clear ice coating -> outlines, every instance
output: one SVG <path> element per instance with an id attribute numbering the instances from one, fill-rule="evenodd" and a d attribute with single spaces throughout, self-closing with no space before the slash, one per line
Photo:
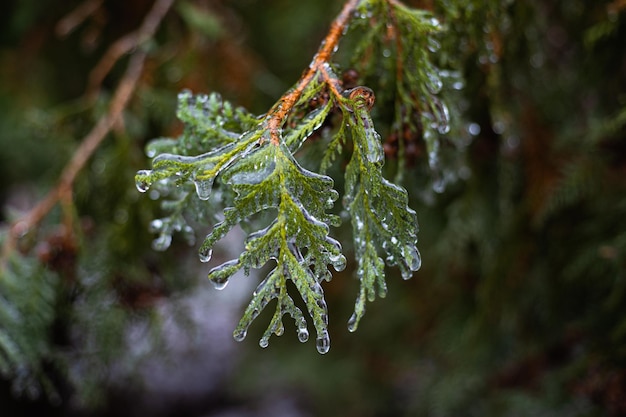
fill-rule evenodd
<path id="1" fill-rule="evenodd" d="M 428 72 L 427 75 L 428 81 L 426 84 L 426 86 L 430 93 L 435 94 L 439 93 L 443 87 L 443 83 L 441 79 L 434 69 L 432 72 Z"/>
<path id="2" fill-rule="evenodd" d="M 261 183 L 264 180 L 275 170 L 276 165 L 274 160 L 270 160 L 266 157 L 264 161 L 251 167 L 251 170 L 240 170 L 231 175 L 229 182 L 232 184 L 246 184 L 253 185 Z"/>
<path id="3" fill-rule="evenodd" d="M 369 162 L 374 163 L 381 162 L 384 158 L 384 152 L 381 141 L 380 135 L 372 129 L 366 136 L 367 140 L 367 152 L 366 156 Z"/>
<path id="4" fill-rule="evenodd" d="M 212 177 L 209 179 L 195 179 L 194 182 L 196 193 L 199 199 L 204 200 L 208 200 L 211 194 L 213 183 L 213 179 Z"/>
<path id="5" fill-rule="evenodd" d="M 149 231 L 152 233 L 160 233 L 164 226 L 164 223 L 162 219 L 153 219 L 149 225 Z"/>
<path id="6" fill-rule="evenodd" d="M 233 333 L 233 337 L 235 341 L 240 342 L 244 340 L 247 334 L 247 330 L 245 329 L 236 329 Z"/>
<path id="7" fill-rule="evenodd" d="M 439 100 L 437 108 L 438 118 L 439 123 L 438 124 L 437 129 L 440 134 L 447 134 L 450 130 L 450 117 L 448 108 L 446 104 L 440 101 Z"/>
<path id="8" fill-rule="evenodd" d="M 261 338 L 259 342 L 259 346 L 262 348 L 267 348 L 269 344 L 269 337 L 264 336 L 264 337 Z"/>
<path id="9" fill-rule="evenodd" d="M 439 51 L 441 47 L 441 44 L 435 39 L 431 37 L 429 37 L 427 42 L 427 46 L 430 52 L 435 53 Z"/>
<path id="10" fill-rule="evenodd" d="M 297 332 L 299 341 L 303 343 L 305 343 L 307 340 L 308 342 L 309 334 L 308 330 L 305 325 L 305 327 L 298 327 Z"/>
<path id="11" fill-rule="evenodd" d="M 208 248 L 201 248 L 198 253 L 199 258 L 200 262 L 205 263 L 209 262 L 212 256 L 213 251 L 211 247 L 206 247 Z"/>
<path id="12" fill-rule="evenodd" d="M 284 333 L 284 326 L 280 320 L 274 331 L 274 334 L 278 336 L 282 336 Z"/>
<path id="13" fill-rule="evenodd" d="M 348 321 L 347 326 L 347 327 L 350 332 L 354 332 L 357 330 L 358 324 L 358 317 L 356 312 L 353 312 L 353 313 Z"/>
<path id="14" fill-rule="evenodd" d="M 164 251 L 169 248 L 170 245 L 172 240 L 172 236 L 169 234 L 164 233 L 152 241 L 152 248 L 156 251 Z"/>
<path id="15" fill-rule="evenodd" d="M 227 286 L 228 282 L 228 277 L 215 277 L 210 281 L 214 284 L 213 285 L 216 290 L 222 290 Z"/>
<path id="16" fill-rule="evenodd" d="M 330 347 L 330 339 L 329 335 L 327 331 L 322 331 L 318 336 L 316 340 L 316 345 L 317 351 L 321 354 L 325 354 L 329 351 Z"/>
<path id="17" fill-rule="evenodd" d="M 135 184 L 138 191 L 144 193 L 149 190 L 149 189 L 152 184 L 149 178 L 153 172 L 150 170 L 141 170 L 136 173 L 135 179 Z"/>
<path id="18" fill-rule="evenodd" d="M 417 248 L 413 245 L 406 245 L 403 250 L 403 255 L 408 269 L 402 271 L 402 278 L 406 280 L 412 278 L 412 272 L 417 271 L 421 266 L 421 257 Z"/>

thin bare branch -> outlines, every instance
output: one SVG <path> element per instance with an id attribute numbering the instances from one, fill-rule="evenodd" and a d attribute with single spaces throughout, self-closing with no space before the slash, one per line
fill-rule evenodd
<path id="1" fill-rule="evenodd" d="M 152 37 L 164 16 L 171 7 L 175 0 L 157 0 L 139 28 L 115 41 L 108 49 L 98 63 L 90 73 L 87 89 L 87 97 L 94 97 L 100 87 L 101 83 L 114 66 L 119 59 Z"/>
<path id="2" fill-rule="evenodd" d="M 144 50 L 138 49 L 131 57 L 126 71 L 113 95 L 108 111 L 96 124 L 83 140 L 62 172 L 58 185 L 52 190 L 24 216 L 13 223 L 2 250 L 0 266 L 3 266 L 8 256 L 15 248 L 16 242 L 19 237 L 38 225 L 61 199 L 66 207 L 68 202 L 72 195 L 72 188 L 76 177 L 108 134 L 121 119 L 124 110 L 130 101 L 139 81 L 147 55 Z M 147 39 L 153 35 L 165 15 L 175 0 L 157 0 L 153 7 L 146 17 L 140 29 L 136 32 L 138 37 L 143 40 Z"/>
<path id="3" fill-rule="evenodd" d="M 101 6 L 103 0 L 87 0 L 58 22 L 55 29 L 58 36 L 66 36 L 70 33 L 90 16 L 94 14 Z"/>

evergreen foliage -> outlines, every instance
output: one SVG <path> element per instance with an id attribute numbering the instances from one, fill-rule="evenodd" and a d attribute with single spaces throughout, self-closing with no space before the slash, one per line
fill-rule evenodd
<path id="1" fill-rule="evenodd" d="M 283 334 L 282 315 L 289 314 L 296 321 L 300 341 L 308 340 L 306 320 L 287 291 L 287 280 L 294 282 L 316 329 L 318 351 L 325 354 L 329 350 L 328 313 L 321 283 L 332 276 L 329 265 L 339 272 L 347 266 L 341 244 L 330 236 L 330 227 L 340 226 L 340 217 L 328 212 L 339 197 L 331 177 L 304 169 L 294 156 L 317 130 L 326 130 L 327 150 L 319 156 L 318 170 L 326 173 L 345 145 L 353 152 L 346 168 L 342 202 L 352 224 L 357 265 L 356 274 L 361 286 L 349 327 L 353 332 L 365 311 L 365 301 L 386 296 L 383 254 L 388 264 L 399 267 L 403 278 L 408 279 L 421 265 L 417 243 L 417 222 L 415 212 L 408 207 L 408 196 L 404 189 L 384 178 L 382 170 L 385 156 L 381 138 L 370 115 L 376 95 L 369 87 L 357 86 L 347 88 L 336 74 L 338 66 L 331 61 L 340 38 L 355 18 L 366 21 L 364 39 L 357 47 L 358 68 L 364 78 L 377 73 L 399 75 L 393 106 L 394 122 L 406 130 L 424 137 L 432 168 L 438 159 L 438 135 L 450 131 L 447 106 L 436 96 L 442 85 L 437 69 L 431 62 L 428 46 L 437 41 L 430 37 L 441 27 L 429 13 L 410 9 L 399 3 L 384 1 L 352 1 L 347 3 L 305 74 L 265 115 L 255 117 L 223 100 L 216 94 L 195 96 L 185 91 L 179 97 L 178 116 L 185 124 L 184 134 L 177 140 L 160 139 L 148 146 L 147 153 L 154 156 L 151 169 L 138 172 L 136 179 L 138 191 L 145 192 L 154 187 L 160 195 L 181 194 L 176 206 L 168 199 L 164 204 L 173 214 L 151 224 L 159 234 L 153 246 L 160 251 L 168 247 L 174 231 L 192 232 L 181 213 L 186 212 L 195 222 L 207 216 L 196 200 L 209 200 L 217 179 L 222 199 L 234 195 L 227 203 L 222 220 L 216 224 L 199 248 L 200 261 L 209 262 L 215 244 L 236 225 L 269 210 L 276 213 L 267 226 L 251 225 L 258 229 L 248 234 L 245 249 L 239 258 L 213 268 L 208 277 L 221 289 L 237 270 L 261 269 L 269 262 L 275 267 L 260 284 L 234 333 L 235 340 L 243 340 L 252 321 L 276 297 L 276 312 L 259 344 L 265 348 L 272 333 Z M 397 47 L 383 69 L 376 68 L 367 57 L 368 41 L 381 36 L 381 30 L 393 31 Z M 333 116 L 339 117 L 340 128 L 332 130 L 323 124 Z M 216 202 L 207 205 L 214 211 Z"/>
<path id="2" fill-rule="evenodd" d="M 194 414 L 177 393 L 171 409 L 142 410 L 150 400 L 138 382 L 166 368 L 168 391 L 178 378 L 186 396 L 195 381 L 216 381 L 201 414 L 232 413 L 290 401 L 314 415 L 499 415 L 620 416 L 626 414 L 625 320 L 626 186 L 624 181 L 626 109 L 625 10 L 624 1 L 406 0 L 347 0 L 312 60 L 306 65 L 338 3 L 333 0 L 286 2 L 213 2 L 194 0 L 40 2 L 9 0 L 0 5 L 0 244 L 0 415 L 89 415 L 100 405 L 97 415 Z M 272 340 L 273 348 L 261 352 L 252 344 L 232 344 L 212 332 L 207 338 L 228 352 L 222 357 L 175 332 L 176 340 L 191 343 L 194 355 L 173 356 L 162 339 L 175 327 L 194 331 L 191 317 L 227 324 L 238 341 L 248 334 L 267 347 L 270 337 L 294 328 L 303 342 L 314 329 L 318 350 L 327 353 L 331 334 L 334 348 L 323 358 L 285 338 Z M 204 294 L 202 274 L 222 288 L 239 271 L 262 277 L 247 306 L 236 306 L 231 292 L 187 311 L 174 308 L 182 300 Z M 242 250 L 228 258 L 221 243 L 241 233 L 245 234 Z M 228 377 L 217 377 L 203 367 L 210 363 L 228 367 Z M 393 284 L 392 278 L 411 277 L 418 267 L 417 279 Z M 185 374 L 185 360 L 203 376 Z M 105 140 L 94 144 L 93 130 Z M 128 402 L 115 409 L 120 396 Z"/>
<path id="3" fill-rule="evenodd" d="M 57 277 L 37 261 L 29 259 L 20 259 L 15 255 L 7 260 L 0 282 L 0 321 L 3 325 L 0 329 L 0 374 L 5 378 L 10 376 L 13 380 L 12 388 L 16 393 L 27 392 L 31 398 L 35 398 L 41 394 L 42 388 L 52 401 L 58 401 L 58 395 L 44 368 L 43 358 L 51 358 L 53 349 L 48 336 L 53 323 L 57 301 Z"/>

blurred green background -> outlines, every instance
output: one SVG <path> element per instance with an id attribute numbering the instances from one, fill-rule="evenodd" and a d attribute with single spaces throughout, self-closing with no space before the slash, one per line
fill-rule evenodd
<path id="1" fill-rule="evenodd" d="M 38 234 L 26 237 L 11 274 L 1 276 L 0 301 L 9 306 L 17 293 L 28 308 L 23 327 L 0 321 L 0 344 L 8 332 L 18 333 L 29 350 L 21 366 L 5 371 L 0 382 L 0 415 L 5 416 L 506 416 L 626 416 L 626 5 L 626 1 L 585 1 L 425 0 L 406 3 L 432 11 L 448 28 L 440 38 L 439 65 L 462 74 L 465 86 L 454 96 L 455 122 L 467 134 L 463 176 L 440 194 L 425 188 L 425 155 L 404 178 L 418 216 L 423 267 L 408 281 L 402 281 L 394 269 L 387 270 L 389 295 L 371 304 L 356 334 L 345 329 L 358 288 L 350 266 L 325 286 L 329 306 L 332 347 L 326 356 L 317 355 L 313 342 L 298 344 L 292 324 L 285 320 L 287 333 L 262 350 L 256 343 L 268 318 L 260 317 L 243 344 L 232 340 L 232 331 L 258 277 L 239 277 L 217 294 L 205 278 L 208 269 L 197 261 L 195 250 L 179 238 L 166 253 L 153 252 L 148 222 L 159 214 L 158 203 L 135 191 L 134 172 L 149 165 L 142 149 L 151 138 L 176 135 L 182 128 L 175 118 L 176 94 L 186 87 L 197 93 L 215 91 L 259 115 L 296 81 L 309 62 L 342 3 L 329 0 L 178 0 L 148 44 L 149 57 L 122 124 L 105 140 L 75 183 L 74 194 L 77 241 L 68 244 L 58 208 L 50 212 Z M 2 231 L 54 187 L 63 168 L 82 139 L 104 113 L 127 64 L 127 56 L 119 60 L 94 94 L 87 94 L 90 73 L 115 40 L 140 26 L 153 1 L 149 0 L 93 0 L 94 10 L 68 32 L 61 23 L 84 2 L 75 0 L 5 0 L 0 3 L 0 196 Z M 241 236 L 234 233 L 214 257 L 226 259 L 241 247 Z M 207 232 L 208 225 L 198 225 L 198 237 Z"/>

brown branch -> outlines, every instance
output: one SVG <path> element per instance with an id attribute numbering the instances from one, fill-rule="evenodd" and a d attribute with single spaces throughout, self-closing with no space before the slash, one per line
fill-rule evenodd
<path id="1" fill-rule="evenodd" d="M 108 112 L 96 124 L 83 140 L 62 172 L 58 185 L 52 190 L 24 216 L 13 223 L 3 246 L 0 262 L 0 266 L 4 266 L 9 254 L 15 249 L 17 239 L 39 224 L 43 219 L 56 205 L 60 200 L 64 207 L 69 207 L 71 203 L 73 184 L 77 176 L 98 147 L 117 123 L 121 120 L 123 112 L 130 100 L 136 88 L 141 75 L 147 54 L 142 50 L 138 50 L 131 57 L 126 71 L 113 95 Z M 175 0 L 157 0 L 137 33 L 140 39 L 147 39 L 153 35 L 165 15 Z"/>
<path id="2" fill-rule="evenodd" d="M 58 36 L 66 36 L 85 20 L 99 9 L 103 0 L 86 0 L 79 6 L 70 13 L 60 20 L 56 26 L 56 31 Z"/>
<path id="3" fill-rule="evenodd" d="M 354 11 L 360 0 L 348 0 L 343 7 L 339 14 L 332 23 L 328 33 L 322 42 L 308 69 L 302 76 L 294 88 L 280 98 L 274 111 L 269 112 L 268 127 L 270 134 L 270 140 L 273 145 L 278 145 L 280 142 L 280 130 L 284 124 L 286 119 L 307 86 L 319 72 L 330 86 L 332 93 L 341 96 L 325 66 L 332 57 L 335 51 L 347 25 L 352 16 Z"/>
<path id="4" fill-rule="evenodd" d="M 136 30 L 123 36 L 112 44 L 108 49 L 90 74 L 87 89 L 87 97 L 95 97 L 103 80 L 111 70 L 119 59 L 152 37 L 158 26 L 167 12 L 173 4 L 174 0 L 157 0 L 140 27 Z"/>

